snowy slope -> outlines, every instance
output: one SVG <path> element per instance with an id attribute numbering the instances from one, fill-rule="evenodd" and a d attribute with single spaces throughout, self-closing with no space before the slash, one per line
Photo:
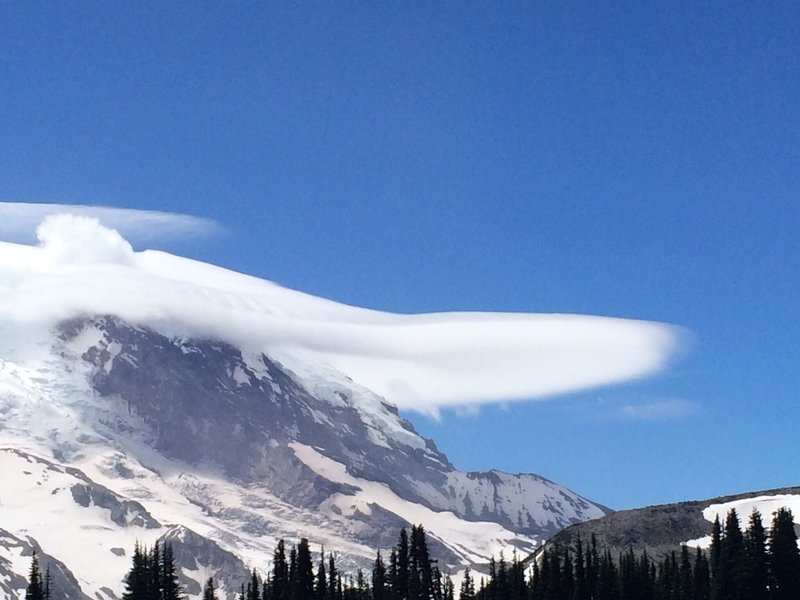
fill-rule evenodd
<path id="1" fill-rule="evenodd" d="M 761 516 L 761 521 L 766 530 L 770 528 L 773 514 L 780 508 L 787 508 L 791 510 L 793 515 L 795 524 L 800 526 L 800 494 L 769 494 L 743 498 L 711 504 L 702 510 L 703 517 L 711 524 L 718 518 L 720 523 L 724 523 L 728 513 L 732 509 L 736 510 L 740 525 L 743 531 L 747 528 L 750 516 L 754 510 L 758 510 Z M 706 535 L 699 538 L 686 541 L 687 546 L 707 548 L 711 545 L 711 535 Z"/>

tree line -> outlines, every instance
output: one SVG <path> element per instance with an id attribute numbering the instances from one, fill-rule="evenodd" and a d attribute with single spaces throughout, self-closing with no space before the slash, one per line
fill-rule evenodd
<path id="1" fill-rule="evenodd" d="M 307 538 L 288 549 L 283 539 L 277 543 L 269 569 L 263 579 L 255 569 L 238 591 L 238 600 L 629 600 L 800 600 L 800 558 L 792 513 L 784 507 L 775 512 L 768 534 L 758 511 L 754 510 L 743 533 L 735 509 L 728 512 L 724 524 L 715 518 L 708 550 L 691 550 L 686 546 L 659 559 L 629 549 L 614 558 L 609 550 L 601 550 L 594 535 L 585 543 L 579 538 L 569 546 L 545 548 L 530 564 L 513 554 L 509 562 L 502 555 L 489 563 L 487 576 L 476 577 L 468 568 L 464 571 L 457 594 L 451 576 L 443 574 L 429 553 L 423 525 L 401 530 L 397 544 L 391 548 L 387 559 L 378 551 L 370 573 L 341 574 L 332 553 L 321 552 L 315 563 Z M 162 543 L 148 549 L 136 544 L 122 600 L 179 600 L 185 598 L 180 586 L 170 544 Z M 43 577 L 34 554 L 25 600 L 59 600 L 51 590 L 49 571 Z M 203 588 L 202 600 L 219 600 L 215 580 L 209 577 Z"/>
<path id="2" fill-rule="evenodd" d="M 478 593 L 478 600 L 800 600 L 800 554 L 791 511 L 783 507 L 774 513 L 769 535 L 764 529 L 760 512 L 754 510 L 750 516 L 746 530 L 742 533 L 737 512 L 733 509 L 728 512 L 723 525 L 717 516 L 713 524 L 710 544 L 706 552 L 696 548 L 692 553 L 686 545 L 656 561 L 644 551 L 637 555 L 630 549 L 614 559 L 609 551 L 599 552 L 595 536 L 587 545 L 578 540 L 571 546 L 545 550 L 533 564 L 523 589 L 513 562 L 509 571 L 501 562 L 485 588 Z"/>

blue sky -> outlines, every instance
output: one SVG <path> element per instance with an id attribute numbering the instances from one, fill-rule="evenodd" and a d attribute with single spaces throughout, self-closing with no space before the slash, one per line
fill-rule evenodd
<path id="1" fill-rule="evenodd" d="M 800 10 L 796 4 L 668 3 L 299 3 L 4 3 L 0 7 L 0 200 L 96 204 L 189 213 L 221 222 L 227 233 L 160 241 L 162 248 L 267 278 L 284 285 L 347 303 L 396 312 L 467 310 L 590 313 L 670 322 L 692 331 L 691 347 L 666 373 L 646 380 L 540 402 L 482 407 L 477 415 L 446 411 L 440 421 L 408 415 L 460 468 L 535 471 L 616 508 L 799 483 L 798 423 L 800 341 L 800 77 L 798 73 Z"/>

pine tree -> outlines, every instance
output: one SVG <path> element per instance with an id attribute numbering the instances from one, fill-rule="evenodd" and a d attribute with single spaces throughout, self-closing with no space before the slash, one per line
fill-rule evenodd
<path id="1" fill-rule="evenodd" d="M 619 600 L 619 582 L 616 568 L 610 553 L 607 549 L 600 562 L 598 577 L 597 592 L 595 596 L 596 600 Z"/>
<path id="2" fill-rule="evenodd" d="M 769 585 L 766 546 L 766 534 L 763 526 L 761 514 L 755 508 L 750 515 L 744 543 L 745 569 L 742 575 L 742 597 L 748 600 L 767 600 L 769 595 L 768 587 Z"/>
<path id="3" fill-rule="evenodd" d="M 586 565 L 584 558 L 583 546 L 579 533 L 575 543 L 574 574 L 574 588 L 572 596 L 573 600 L 588 600 L 588 591 L 586 577 Z"/>
<path id="4" fill-rule="evenodd" d="M 596 534 L 594 532 L 591 534 L 590 547 L 587 558 L 586 576 L 587 578 L 587 586 L 590 598 L 595 598 L 597 588 L 598 572 L 600 560 L 598 551 Z"/>
<path id="5" fill-rule="evenodd" d="M 722 561 L 721 555 L 722 549 L 722 530 L 718 513 L 713 523 L 711 541 L 709 550 L 710 554 L 710 573 L 711 577 L 710 596 L 711 600 L 729 600 L 723 597 L 722 599 L 720 586 L 722 582 L 722 575 L 721 571 Z"/>
<path id="6" fill-rule="evenodd" d="M 527 592 L 525 578 L 524 567 L 517 554 L 515 548 L 512 555 L 512 562 L 508 573 L 509 582 L 510 600 L 526 600 Z"/>
<path id="7" fill-rule="evenodd" d="M 693 592 L 694 590 L 693 600 L 710 600 L 710 574 L 708 561 L 699 547 L 697 547 L 693 570 Z"/>
<path id="8" fill-rule="evenodd" d="M 433 581 L 430 556 L 427 547 L 425 532 L 422 525 L 414 525 L 411 530 L 408 565 L 408 600 L 428 600 L 433 597 Z"/>
<path id="9" fill-rule="evenodd" d="M 123 593 L 123 600 L 147 600 L 150 587 L 149 582 L 150 578 L 149 563 L 146 552 L 137 540 L 135 545 L 132 560 L 132 565 L 125 578 L 125 590 Z"/>
<path id="10" fill-rule="evenodd" d="M 769 559 L 771 570 L 771 598 L 775 600 L 797 600 L 800 596 L 800 553 L 798 553 L 797 538 L 794 528 L 793 516 L 789 508 L 780 508 L 774 514 L 769 539 Z"/>
<path id="11" fill-rule="evenodd" d="M 475 589 L 474 584 L 469 567 L 466 567 L 464 575 L 461 584 L 459 594 L 459 600 L 475 600 Z"/>
<path id="12" fill-rule="evenodd" d="M 447 575 L 444 580 L 442 596 L 442 600 L 455 600 L 455 593 L 454 584 L 451 577 Z"/>
<path id="13" fill-rule="evenodd" d="M 694 600 L 694 581 L 688 548 L 684 543 L 681 547 L 680 563 L 678 567 L 677 595 L 679 600 Z"/>
<path id="14" fill-rule="evenodd" d="M 25 600 L 44 600 L 44 590 L 41 572 L 36 552 L 34 550 L 28 578 L 28 584 L 26 589 Z"/>
<path id="15" fill-rule="evenodd" d="M 530 578 L 528 584 L 528 596 L 530 600 L 543 600 L 542 582 L 540 569 L 538 560 L 534 559 Z"/>
<path id="16" fill-rule="evenodd" d="M 250 581 L 248 582 L 246 590 L 246 600 L 261 600 L 260 595 L 261 587 L 256 570 L 254 568 L 251 573 Z"/>
<path id="17" fill-rule="evenodd" d="M 295 579 L 295 593 L 294 600 L 313 600 L 314 596 L 314 577 L 311 553 L 308 540 L 302 537 L 297 547 L 296 567 L 297 571 Z"/>
<path id="18" fill-rule="evenodd" d="M 355 593 L 355 600 L 369 600 L 370 592 L 362 569 L 358 568 L 356 576 Z"/>
<path id="19" fill-rule="evenodd" d="M 301 600 L 298 595 L 299 589 L 297 559 L 297 547 L 293 546 L 290 551 L 289 556 L 288 584 L 288 598 L 291 600 Z"/>
<path id="20" fill-rule="evenodd" d="M 340 578 L 335 564 L 335 560 L 333 554 L 329 554 L 328 575 L 328 587 L 329 589 L 328 600 L 341 600 L 340 587 Z"/>
<path id="21" fill-rule="evenodd" d="M 209 577 L 205 584 L 203 592 L 202 600 L 218 600 L 215 589 L 213 578 Z"/>
<path id="22" fill-rule="evenodd" d="M 147 590 L 144 600 L 161 600 L 162 596 L 162 570 L 161 572 L 162 565 L 160 549 L 157 542 L 150 551 L 145 551 L 145 559 L 147 575 Z"/>
<path id="23" fill-rule="evenodd" d="M 161 560 L 161 600 L 182 600 L 182 592 L 174 562 L 173 548 L 170 543 L 164 542 Z"/>
<path id="24" fill-rule="evenodd" d="M 52 578 L 51 574 L 50 565 L 49 562 L 46 567 L 44 582 L 44 586 L 43 595 L 44 600 L 51 600 L 52 594 Z"/>
<path id="25" fill-rule="evenodd" d="M 396 562 L 395 578 L 392 582 L 392 587 L 394 591 L 393 596 L 394 600 L 409 600 L 409 552 L 408 537 L 405 528 L 402 528 L 396 548 Z"/>
<path id="26" fill-rule="evenodd" d="M 387 582 L 387 578 L 386 569 L 379 549 L 373 564 L 371 585 L 372 589 L 372 600 L 387 600 L 386 586 Z"/>
<path id="27" fill-rule="evenodd" d="M 721 588 L 724 598 L 731 600 L 749 600 L 742 597 L 742 574 L 744 570 L 744 542 L 736 509 L 730 509 L 726 517 L 721 557 Z"/>
<path id="28" fill-rule="evenodd" d="M 563 560 L 559 582 L 559 596 L 566 600 L 572 597 L 574 586 L 574 582 L 573 565 L 569 548 L 564 548 Z"/>
<path id="29" fill-rule="evenodd" d="M 329 592 L 325 564 L 324 547 L 320 552 L 320 559 L 316 575 L 314 594 L 316 600 L 326 600 Z"/>
<path id="30" fill-rule="evenodd" d="M 501 551 L 499 556 L 499 560 L 496 564 L 496 574 L 492 582 L 490 582 L 494 588 L 494 596 L 495 600 L 509 600 L 510 594 L 507 565 L 504 557 L 504 553 Z"/>
<path id="31" fill-rule="evenodd" d="M 277 543 L 273 556 L 272 572 L 271 577 L 271 593 L 273 600 L 289 600 L 289 579 L 288 566 L 286 558 L 284 541 L 281 538 Z"/>

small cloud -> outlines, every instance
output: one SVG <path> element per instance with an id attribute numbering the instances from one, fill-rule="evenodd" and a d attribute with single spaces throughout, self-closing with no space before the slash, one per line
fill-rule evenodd
<path id="1" fill-rule="evenodd" d="M 60 214 L 67 214 L 93 218 L 102 222 L 106 227 L 116 230 L 127 239 L 142 243 L 165 239 L 172 240 L 219 234 L 225 229 L 219 224 L 212 220 L 194 216 L 169 212 L 85 205 L 17 202 L 0 202 L 0 240 L 30 243 L 36 239 L 36 232 L 40 223 L 50 216 Z"/>
<path id="2" fill-rule="evenodd" d="M 697 404 L 684 399 L 668 399 L 637 403 L 628 403 L 614 408 L 613 417 L 619 419 L 637 421 L 671 421 L 686 418 L 695 414 L 699 410 Z"/>
<path id="3" fill-rule="evenodd" d="M 89 264 L 108 263 L 126 265 L 132 265 L 134 261 L 134 253 L 130 244 L 115 230 L 104 227 L 96 218 L 66 214 L 47 216 L 37 229 L 36 234 L 41 246 L 46 252 L 49 262 L 63 264 Z"/>
<path id="4" fill-rule="evenodd" d="M 460 418 L 472 418 L 476 417 L 480 414 L 481 410 L 480 405 L 476 404 L 467 404 L 469 405 L 458 406 L 454 406 L 453 410 L 456 416 Z"/>

